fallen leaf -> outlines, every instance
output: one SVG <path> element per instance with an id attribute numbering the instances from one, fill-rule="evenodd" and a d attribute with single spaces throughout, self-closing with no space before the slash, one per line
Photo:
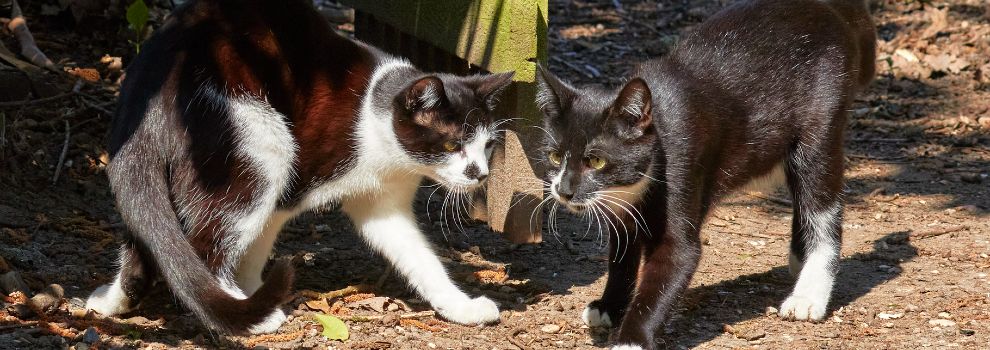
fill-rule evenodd
<path id="1" fill-rule="evenodd" d="M 389 298 L 387 297 L 378 296 L 365 299 L 348 304 L 351 308 L 358 308 L 362 307 L 371 309 L 377 312 L 381 313 L 385 312 L 385 308 L 389 302 Z"/>
<path id="2" fill-rule="evenodd" d="M 328 314 L 332 313 L 331 308 L 326 299 L 321 299 L 317 300 L 311 300 L 305 302 L 306 306 L 311 309 L 320 311 Z"/>
<path id="3" fill-rule="evenodd" d="M 336 317 L 324 314 L 314 314 L 313 317 L 323 328 L 322 335 L 328 339 L 333 340 L 340 340 L 345 341 L 349 338 L 349 334 L 347 326 L 345 323 Z"/>

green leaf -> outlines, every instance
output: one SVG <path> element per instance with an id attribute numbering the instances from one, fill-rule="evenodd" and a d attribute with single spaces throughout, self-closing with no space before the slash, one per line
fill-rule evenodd
<path id="1" fill-rule="evenodd" d="M 140 35 L 142 34 L 149 17 L 149 10 L 144 1 L 142 0 L 137 0 L 130 5 L 127 9 L 126 18 L 132 29 Z"/>
<path id="2" fill-rule="evenodd" d="M 349 334 L 347 326 L 343 321 L 333 316 L 324 314 L 314 314 L 313 316 L 315 320 L 323 326 L 323 330 L 322 335 L 331 340 L 340 340 L 344 341 L 349 338 Z"/>

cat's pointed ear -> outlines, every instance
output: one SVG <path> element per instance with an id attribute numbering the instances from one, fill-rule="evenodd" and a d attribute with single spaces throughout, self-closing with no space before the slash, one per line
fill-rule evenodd
<path id="1" fill-rule="evenodd" d="M 477 94 L 483 98 L 486 108 L 491 111 L 495 109 L 500 95 L 510 84 L 514 75 L 514 72 L 505 72 L 501 73 L 484 76 L 476 89 Z"/>
<path id="2" fill-rule="evenodd" d="M 419 111 L 433 109 L 447 103 L 447 99 L 441 79 L 435 76 L 428 76 L 419 79 L 412 83 L 406 90 L 404 94 L 404 105 L 407 110 L 412 111 Z"/>
<path id="3" fill-rule="evenodd" d="M 647 127 L 651 125 L 652 121 L 652 93 L 647 83 L 642 78 L 635 78 L 630 81 L 622 88 L 610 109 L 609 118 L 620 125 L 627 128 L 630 137 L 639 137 Z"/>
<path id="4" fill-rule="evenodd" d="M 575 89 L 560 79 L 542 65 L 537 63 L 537 72 L 536 76 L 538 92 L 537 90 L 536 102 L 538 106 L 545 115 L 551 118 L 559 116 L 562 111 L 567 108 L 575 95 Z"/>

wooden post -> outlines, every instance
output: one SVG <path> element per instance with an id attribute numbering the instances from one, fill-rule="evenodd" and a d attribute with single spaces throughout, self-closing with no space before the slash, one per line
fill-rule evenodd
<path id="1" fill-rule="evenodd" d="M 515 71 L 514 84 L 502 99 L 499 114 L 507 118 L 518 118 L 506 133 L 504 147 L 495 151 L 486 195 L 477 197 L 474 217 L 486 220 L 494 230 L 505 233 L 508 239 L 521 243 L 541 241 L 542 212 L 535 212 L 543 197 L 541 175 L 544 170 L 532 161 L 540 136 L 533 126 L 539 124 L 539 113 L 535 103 L 536 63 L 547 60 L 547 0 L 342 0 L 344 4 L 356 9 L 355 31 L 358 38 L 409 59 L 423 69 L 464 74 L 473 71 L 501 72 Z"/>

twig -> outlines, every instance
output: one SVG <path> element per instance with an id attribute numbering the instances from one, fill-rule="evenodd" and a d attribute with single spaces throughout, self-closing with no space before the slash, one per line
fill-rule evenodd
<path id="1" fill-rule="evenodd" d="M 594 75 L 588 72 L 577 65 L 559 58 L 553 55 L 550 59 L 565 65 L 575 71 L 584 75 L 590 79 L 594 79 L 595 77 Z"/>
<path id="2" fill-rule="evenodd" d="M 947 234 L 961 231 L 969 229 L 969 227 L 965 225 L 956 225 L 958 226 L 947 227 L 930 231 L 922 232 L 915 234 L 909 234 L 909 240 L 917 240 L 935 237 Z"/>
<path id="3" fill-rule="evenodd" d="M 789 207 L 793 207 L 792 201 L 774 196 L 767 195 L 760 192 L 754 192 L 750 191 L 745 193 L 752 197 L 753 197 L 769 201 L 776 204 L 785 206 Z"/>
<path id="4" fill-rule="evenodd" d="M 97 110 L 106 114 L 110 116 L 114 115 L 114 112 L 106 108 L 114 103 L 114 101 L 110 101 L 102 103 L 96 103 L 96 101 L 91 100 L 84 95 L 80 95 L 80 99 L 85 105 L 89 107 Z"/>
<path id="5" fill-rule="evenodd" d="M 394 269 L 391 264 L 388 264 L 385 271 L 384 272 L 377 281 L 374 286 L 374 290 L 381 290 L 384 285 L 387 281 L 391 275 L 393 273 Z"/>
<path id="6" fill-rule="evenodd" d="M 724 233 L 750 237 L 766 239 L 774 239 L 774 237 L 769 235 L 762 234 L 756 233 L 741 232 L 723 231 L 719 231 L 720 233 Z"/>
<path id="7" fill-rule="evenodd" d="M 906 138 L 854 138 L 849 141 L 858 142 L 867 142 L 888 143 L 899 143 L 906 142 L 909 140 Z"/>
<path id="8" fill-rule="evenodd" d="M 382 319 L 387 315 L 372 315 L 368 316 L 336 316 L 344 321 L 359 322 L 368 322 Z M 436 315 L 435 311 L 423 311 L 404 314 L 398 316 L 399 319 L 414 319 L 419 318 L 432 317 Z"/>
<path id="9" fill-rule="evenodd" d="M 32 35 L 27 26 L 26 21 L 22 14 L 20 7 L 17 0 L 12 0 L 12 10 L 11 19 L 7 26 L 17 39 L 21 47 L 21 54 L 32 63 L 38 66 L 54 71 L 56 70 L 54 63 L 39 49 Z"/>
<path id="10" fill-rule="evenodd" d="M 61 99 L 75 95 L 77 93 L 71 92 L 61 94 L 32 100 L 27 99 L 20 101 L 4 102 L 0 102 L 0 108 L 7 107 L 24 107 L 30 105 L 41 103 L 49 102 Z"/>
<path id="11" fill-rule="evenodd" d="M 512 344 L 517 347 L 521 350 L 531 350 L 531 348 L 515 337 L 517 334 L 528 331 L 522 327 L 517 327 L 510 332 L 507 340 Z"/>
<path id="12" fill-rule="evenodd" d="M 65 128 L 65 137 L 62 150 L 55 171 L 53 179 L 52 184 L 57 184 L 60 174 L 62 168 L 66 157 L 69 145 L 70 135 L 71 129 L 68 120 L 64 120 Z"/>
<path id="13" fill-rule="evenodd" d="M 373 290 L 369 285 L 355 285 L 353 286 L 348 286 L 342 289 L 323 293 L 317 292 L 310 290 L 301 290 L 298 294 L 304 297 L 312 299 L 328 299 L 337 298 L 353 294 L 367 292 Z"/>

